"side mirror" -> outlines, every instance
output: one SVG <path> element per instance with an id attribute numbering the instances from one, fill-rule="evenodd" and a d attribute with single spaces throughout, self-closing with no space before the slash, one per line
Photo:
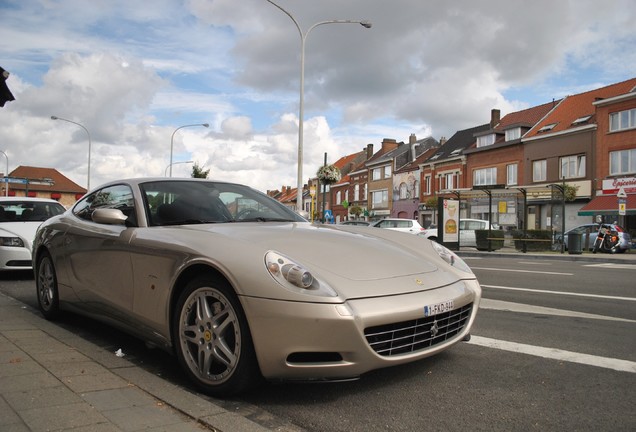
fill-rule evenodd
<path id="1" fill-rule="evenodd" d="M 118 209 L 106 208 L 100 208 L 93 211 L 91 218 L 94 222 L 102 224 L 115 225 L 124 225 L 128 217 L 122 211 Z"/>

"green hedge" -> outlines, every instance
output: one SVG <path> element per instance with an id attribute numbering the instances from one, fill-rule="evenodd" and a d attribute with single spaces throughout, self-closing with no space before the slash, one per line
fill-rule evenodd
<path id="1" fill-rule="evenodd" d="M 475 230 L 477 250 L 489 250 L 489 242 L 488 238 L 492 239 L 495 238 L 502 240 L 490 240 L 490 250 L 497 250 L 503 248 L 504 244 L 504 230 Z"/>
<path id="2" fill-rule="evenodd" d="M 551 250 L 552 231 L 548 230 L 527 230 L 524 237 L 524 231 L 520 230 L 513 230 L 514 245 L 516 250 L 523 250 L 523 244 L 526 243 L 526 251 L 546 251 Z M 530 241 L 524 242 L 524 238 Z"/>

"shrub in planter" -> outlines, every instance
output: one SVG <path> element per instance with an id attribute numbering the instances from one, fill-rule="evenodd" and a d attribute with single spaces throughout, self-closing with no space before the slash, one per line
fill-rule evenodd
<path id="1" fill-rule="evenodd" d="M 526 242 L 526 251 L 547 251 L 551 249 L 551 244 L 552 232 L 549 230 L 527 230 L 524 237 L 524 232 L 521 230 L 514 230 L 513 235 L 515 247 L 516 250 L 523 250 L 523 246 Z M 524 242 L 524 238 L 530 241 Z"/>
<path id="2" fill-rule="evenodd" d="M 501 249 L 504 245 L 504 230 L 475 230 L 476 244 L 478 250 L 482 251 L 489 250 L 489 242 L 488 238 L 490 238 L 490 250 L 496 250 Z M 497 240 L 491 240 L 495 238 Z"/>

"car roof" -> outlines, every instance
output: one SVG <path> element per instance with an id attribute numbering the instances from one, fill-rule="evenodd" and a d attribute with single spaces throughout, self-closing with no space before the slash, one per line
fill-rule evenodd
<path id="1" fill-rule="evenodd" d="M 55 203 L 59 203 L 58 201 L 51 199 L 47 198 L 29 197 L 0 197 L 0 203 L 5 202 L 3 203 L 20 202 L 40 202 Z"/>

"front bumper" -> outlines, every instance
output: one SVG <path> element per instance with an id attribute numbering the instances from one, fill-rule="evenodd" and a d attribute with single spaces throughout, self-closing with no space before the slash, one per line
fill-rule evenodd
<path id="1" fill-rule="evenodd" d="M 31 251 L 23 247 L 12 247 L 0 246 L 0 271 L 21 270 L 27 270 L 32 269 L 32 260 Z"/>
<path id="2" fill-rule="evenodd" d="M 415 361 L 438 353 L 460 341 L 468 334 L 476 316 L 481 295 L 481 288 L 476 280 L 463 280 L 444 287 L 409 294 L 352 300 L 341 304 L 299 303 L 247 297 L 241 299 L 247 315 L 259 364 L 264 377 L 270 379 L 301 380 L 339 380 L 353 378 L 372 370 Z M 409 337 L 404 337 L 405 328 L 413 329 L 411 348 L 392 351 L 387 349 L 386 329 L 395 328 L 395 339 L 400 339 L 400 344 L 409 344 Z M 446 314 L 435 315 L 425 318 L 424 307 L 446 302 L 453 300 L 453 310 Z M 445 336 L 437 332 L 446 325 L 441 322 L 449 316 L 461 317 Z M 377 333 L 379 328 L 386 338 L 378 343 L 377 336 L 365 335 L 365 331 Z"/>

